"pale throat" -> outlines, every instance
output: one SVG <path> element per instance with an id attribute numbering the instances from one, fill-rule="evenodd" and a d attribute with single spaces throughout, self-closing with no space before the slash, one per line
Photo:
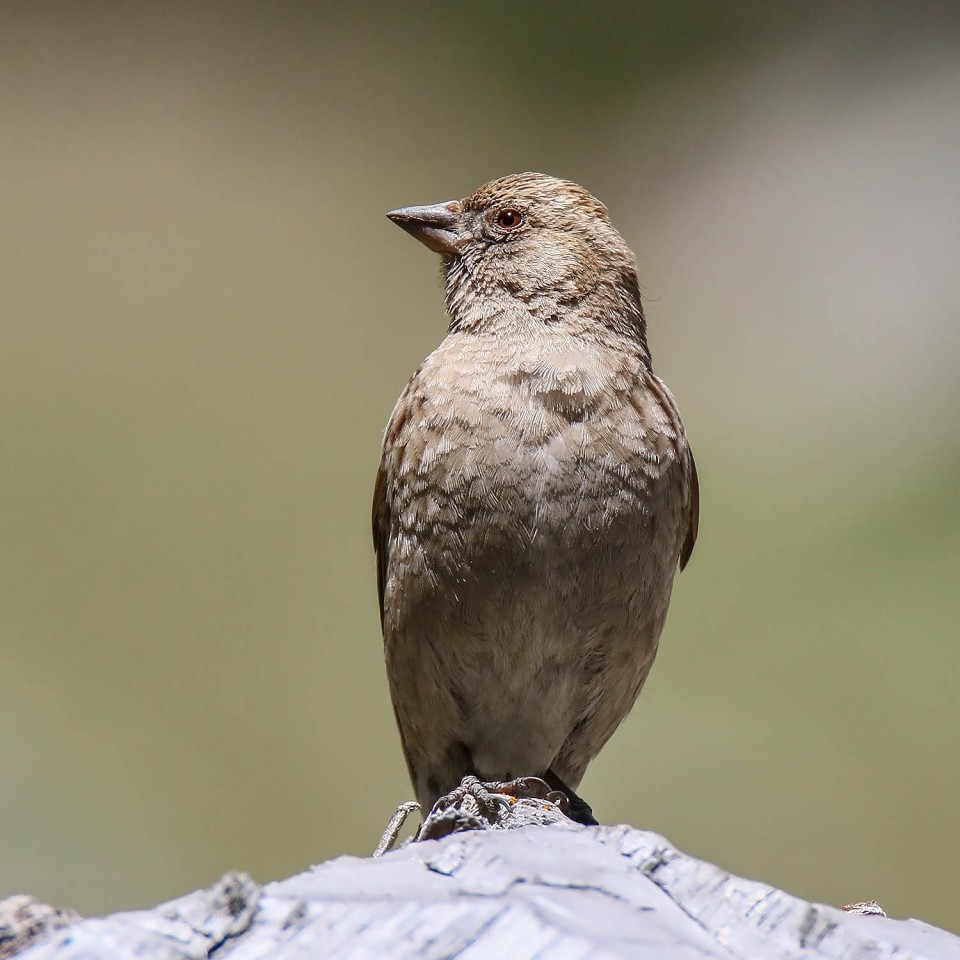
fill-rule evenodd
<path id="1" fill-rule="evenodd" d="M 511 331 L 537 336 L 537 327 L 554 325 L 563 322 L 567 327 L 587 332 L 596 325 L 596 318 L 609 304 L 609 298 L 603 297 L 601 284 L 591 276 L 589 284 L 568 277 L 562 282 L 556 281 L 552 287 L 538 284 L 496 283 L 477 276 L 460 262 L 445 270 L 445 300 L 450 320 L 450 331 L 466 330 Z"/>

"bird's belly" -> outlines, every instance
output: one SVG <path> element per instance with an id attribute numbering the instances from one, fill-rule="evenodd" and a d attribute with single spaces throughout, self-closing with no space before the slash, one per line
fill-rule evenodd
<path id="1" fill-rule="evenodd" d="M 582 457 L 575 436 L 558 441 L 515 445 L 513 457 L 474 461 L 451 490 L 436 488 L 409 506 L 435 518 L 391 555 L 407 559 L 401 595 L 396 580 L 387 580 L 387 606 L 395 611 L 398 628 L 386 657 L 395 691 L 415 689 L 426 712 L 419 721 L 412 716 L 421 709 L 412 704 L 405 708 L 422 733 L 412 738 L 422 749 L 444 751 L 451 738 L 467 745 L 477 772 L 484 777 L 506 777 L 546 770 L 578 724 L 589 721 L 596 733 L 586 748 L 591 758 L 630 708 L 650 667 L 666 613 L 676 560 L 678 524 L 660 504 L 647 479 L 633 476 L 614 458 Z"/>

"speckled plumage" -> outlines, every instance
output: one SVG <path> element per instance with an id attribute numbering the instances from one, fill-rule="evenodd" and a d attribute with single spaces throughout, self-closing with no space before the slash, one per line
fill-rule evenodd
<path id="1" fill-rule="evenodd" d="M 463 201 L 396 212 L 391 217 L 443 256 L 450 332 L 412 377 L 388 424 L 374 498 L 373 521 L 387 671 L 403 747 L 418 799 L 427 807 L 469 772 L 489 780 L 551 773 L 576 790 L 585 769 L 630 710 L 653 663 L 677 567 L 685 563 L 696 539 L 698 500 L 695 466 L 672 395 L 652 371 L 633 257 L 600 203 L 576 184 L 533 173 L 494 180 Z"/>

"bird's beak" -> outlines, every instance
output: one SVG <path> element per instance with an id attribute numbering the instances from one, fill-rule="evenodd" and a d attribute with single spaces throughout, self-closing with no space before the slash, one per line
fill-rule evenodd
<path id="1" fill-rule="evenodd" d="M 462 252 L 467 237 L 463 222 L 463 213 L 460 201 L 455 200 L 432 205 L 406 207 L 389 212 L 386 216 L 433 251 L 446 256 L 456 256 Z"/>

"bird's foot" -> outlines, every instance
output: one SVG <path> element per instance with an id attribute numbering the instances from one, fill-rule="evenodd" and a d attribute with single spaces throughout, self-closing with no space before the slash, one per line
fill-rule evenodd
<path id="1" fill-rule="evenodd" d="M 570 819 L 570 806 L 568 798 L 562 791 L 552 789 L 545 781 L 536 777 L 525 777 L 506 782 L 482 782 L 475 776 L 467 775 L 457 788 L 439 799 L 425 818 L 416 840 L 438 839 L 452 833 L 475 829 L 508 829 L 520 826 L 561 822 Z"/>
<path id="2" fill-rule="evenodd" d="M 543 779 L 550 788 L 561 793 L 566 799 L 568 806 L 563 810 L 571 819 L 580 824 L 591 826 L 599 825 L 589 804 L 573 790 L 558 776 L 552 770 L 548 770 Z"/>
<path id="3" fill-rule="evenodd" d="M 536 777 L 525 777 L 503 782 L 483 782 L 473 775 L 466 775 L 458 787 L 438 799 L 424 820 L 414 840 L 439 839 L 455 832 L 485 829 L 509 829 L 528 825 L 567 824 L 597 824 L 588 805 L 553 775 L 547 774 L 555 783 Z M 393 849 L 401 830 L 412 812 L 421 807 L 415 800 L 400 805 L 390 821 L 373 855 L 378 857 Z"/>
<path id="4" fill-rule="evenodd" d="M 389 822 L 372 856 L 379 857 L 393 848 L 406 821 L 412 812 L 420 809 L 420 804 L 416 801 L 407 801 L 399 806 Z"/>

